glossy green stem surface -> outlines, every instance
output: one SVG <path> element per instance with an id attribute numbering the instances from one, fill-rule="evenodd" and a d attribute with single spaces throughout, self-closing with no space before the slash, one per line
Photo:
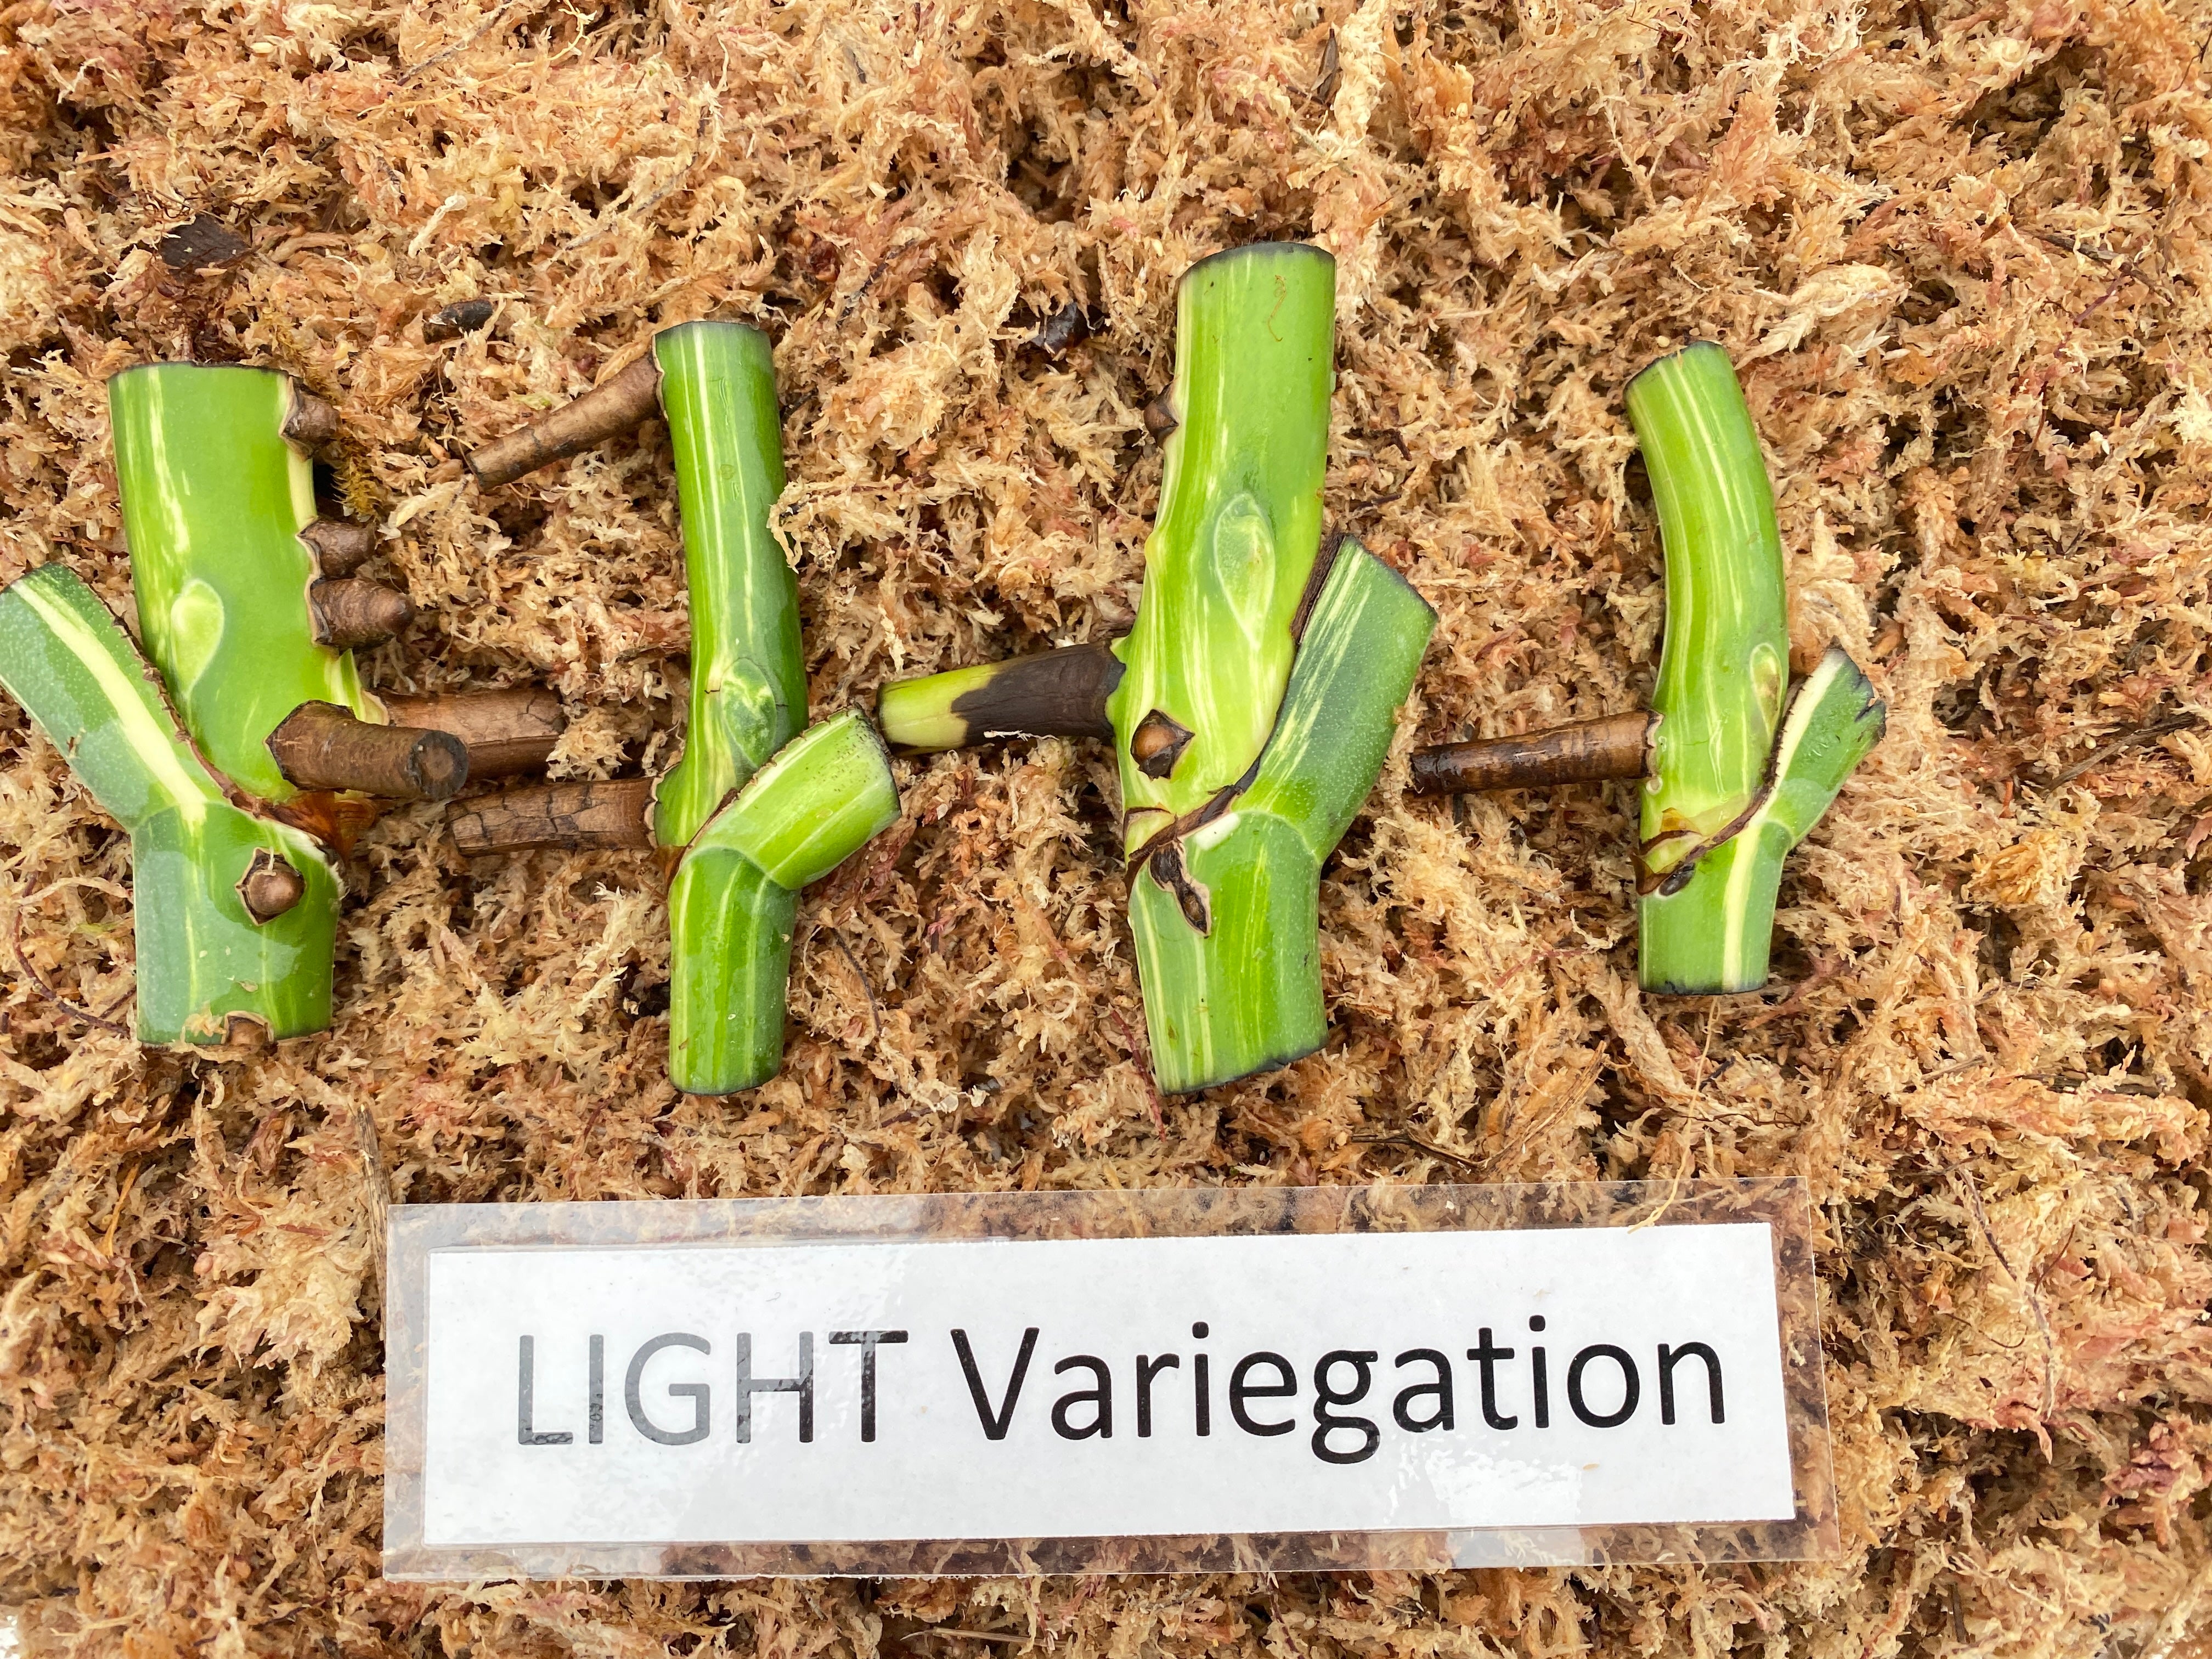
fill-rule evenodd
<path id="1" fill-rule="evenodd" d="M 1258 244 L 1212 256 L 1188 270 L 1178 289 L 1176 369 L 1167 402 L 1178 425 L 1165 440 L 1160 509 L 1146 547 L 1146 570 L 1134 629 L 1116 648 L 1126 670 L 1106 705 L 1116 733 L 1126 843 L 1133 852 L 1176 820 L 1243 778 L 1271 734 L 1297 647 L 1291 627 L 1319 550 L 1333 369 L 1334 262 L 1323 251 L 1301 244 Z M 1132 738 L 1154 710 L 1192 735 L 1168 775 L 1152 776 L 1131 751 Z"/>
<path id="2" fill-rule="evenodd" d="M 824 876 L 897 818 L 898 799 L 887 752 L 872 726 L 855 711 L 812 726 L 783 747 L 693 839 L 672 882 L 671 1073 L 678 1088 L 693 1094 L 725 1094 L 757 1086 L 775 1075 L 781 1062 L 791 943 L 799 889 Z"/>
<path id="3" fill-rule="evenodd" d="M 663 331 L 653 342 L 675 461 L 688 580 L 692 636 L 690 720 L 683 757 L 656 791 L 655 836 L 663 846 L 685 847 L 734 791 L 796 735 L 805 722 L 807 696 L 795 578 L 769 529 L 769 514 L 784 483 L 780 421 L 770 347 L 760 331 L 738 323 L 696 322 Z"/>
<path id="4" fill-rule="evenodd" d="M 1342 544 L 1299 645 L 1279 714 L 1249 783 L 1223 813 L 1182 839 L 1182 881 L 1164 881 L 1157 858 L 1130 876 L 1131 918 L 1156 1078 L 1170 1091 L 1199 1090 L 1286 1063 L 1321 1047 L 1327 1035 L 1318 950 L 1318 884 L 1322 867 L 1371 791 L 1389 751 L 1398 710 L 1415 678 L 1437 615 L 1402 579 L 1353 541 Z"/>
<path id="5" fill-rule="evenodd" d="M 1775 905 L 1784 858 L 1822 817 L 1848 776 L 1881 738 L 1886 711 L 1868 679 L 1844 652 L 1832 647 L 1811 675 L 1796 687 L 1773 753 L 1772 782 L 1740 830 L 1699 858 L 1695 877 L 1671 892 L 1665 883 L 1642 900 L 1639 932 L 1640 976 L 1645 988 L 1662 993 L 1720 993 L 1756 990 L 1767 980 Z"/>
<path id="6" fill-rule="evenodd" d="M 117 465 L 142 635 L 195 742 L 216 771 L 250 793 L 279 802 L 296 793 L 264 746 L 270 732 L 303 702 L 338 704 L 364 720 L 382 721 L 382 710 L 363 693 L 351 654 L 316 643 L 307 592 L 318 573 L 313 554 L 297 533 L 315 517 L 311 461 L 282 434 L 297 392 L 292 379 L 272 370 L 157 363 L 120 373 L 107 383 Z"/>
<path id="7" fill-rule="evenodd" d="M 307 835 L 235 806 L 182 732 L 155 675 L 112 616 L 73 571 L 54 564 L 34 570 L 0 592 L 0 684 L 21 702 L 100 804 L 132 837 L 137 1036 L 146 1043 L 222 1042 L 239 1035 L 238 1022 L 254 1022 L 278 1038 L 320 1030 L 330 1022 L 337 878 L 319 844 Z M 301 878 L 304 891 L 289 909 L 264 923 L 247 913 L 239 889 L 258 853 L 281 859 Z"/>
<path id="8" fill-rule="evenodd" d="M 1748 808 L 1763 781 L 1786 690 L 1788 644 L 1784 562 L 1769 479 L 1752 421 L 1729 360 L 1722 348 L 1701 342 L 1651 364 L 1630 381 L 1626 401 L 1642 448 L 1661 524 L 1665 567 L 1665 637 L 1652 707 L 1660 718 L 1642 813 L 1644 867 L 1655 876 L 1669 872 L 1698 843 L 1723 830 Z"/>
<path id="9" fill-rule="evenodd" d="M 1849 657 L 1832 650 L 1792 704 L 1793 727 L 1777 742 L 1787 684 L 1786 580 L 1771 489 L 1755 428 L 1728 355 L 1704 342 L 1657 361 L 1632 380 L 1626 393 L 1660 519 L 1665 560 L 1666 631 L 1653 707 L 1657 720 L 1641 813 L 1640 980 L 1645 989 L 1684 994 L 1754 990 L 1766 979 L 1780 865 L 1881 732 L 1881 707 Z"/>

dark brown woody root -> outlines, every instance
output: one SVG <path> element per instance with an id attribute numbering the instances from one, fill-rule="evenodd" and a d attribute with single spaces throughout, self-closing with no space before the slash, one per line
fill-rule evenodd
<path id="1" fill-rule="evenodd" d="M 1416 750 L 1410 762 L 1410 788 L 1415 793 L 1433 794 L 1552 787 L 1575 783 L 1641 777 L 1646 775 L 1654 714 L 1637 712 L 1580 722 L 1525 736 L 1475 740 Z"/>
<path id="2" fill-rule="evenodd" d="M 315 558 L 318 574 L 322 578 L 348 577 L 375 551 L 377 538 L 374 528 L 327 517 L 318 517 L 299 532 L 300 540 L 307 544 Z"/>
<path id="3" fill-rule="evenodd" d="M 660 374 L 651 350 L 602 386 L 521 428 L 466 456 L 467 463 L 481 486 L 488 488 L 507 483 L 534 469 L 574 455 L 612 435 L 634 428 L 657 412 Z"/>
<path id="4" fill-rule="evenodd" d="M 508 791 L 451 809 L 447 824 L 458 848 L 465 855 L 477 856 L 552 847 L 585 851 L 651 847 L 652 784 L 647 779 L 560 784 Z"/>
<path id="5" fill-rule="evenodd" d="M 470 777 L 481 781 L 540 768 L 547 761 L 565 727 L 566 715 L 559 698 L 540 687 L 523 687 L 506 690 L 419 696 L 386 696 L 382 702 L 395 725 L 447 732 L 463 742 L 468 751 Z"/>
<path id="6" fill-rule="evenodd" d="M 270 735 L 266 744 L 288 781 L 302 790 L 352 791 L 395 799 L 447 800 L 467 782 L 469 754 L 460 740 L 447 732 L 362 722 L 337 705 L 313 701 L 299 706 Z"/>

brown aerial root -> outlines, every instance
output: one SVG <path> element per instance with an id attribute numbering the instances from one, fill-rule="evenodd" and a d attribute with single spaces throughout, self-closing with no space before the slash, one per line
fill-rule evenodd
<path id="1" fill-rule="evenodd" d="M 333 650 L 345 650 L 380 643 L 398 635 L 416 614 L 407 596 L 375 582 L 349 577 L 318 579 L 310 585 L 308 594 L 311 623 L 317 642 Z"/>
<path id="2" fill-rule="evenodd" d="M 289 781 L 302 790 L 350 791 L 395 799 L 447 800 L 465 784 L 469 769 L 469 753 L 460 740 L 447 732 L 362 722 L 338 705 L 313 701 L 297 707 L 270 734 L 266 745 Z"/>
<path id="3" fill-rule="evenodd" d="M 459 850 L 471 858 L 548 847 L 592 851 L 651 847 L 652 784 L 648 779 L 628 779 L 608 781 L 584 781 L 511 790 L 451 808 L 447 824 Z"/>
<path id="4" fill-rule="evenodd" d="M 299 538 L 307 544 L 315 557 L 319 577 L 328 578 L 348 577 L 374 552 L 377 537 L 372 527 L 325 517 L 318 517 L 300 531 Z"/>
<path id="5" fill-rule="evenodd" d="M 1650 738 L 1657 717 L 1647 712 L 1635 712 L 1575 723 L 1523 736 L 1475 740 L 1418 750 L 1410 760 L 1410 788 L 1417 794 L 1444 794 L 1493 790 L 1534 788 L 1645 776 L 1650 763 Z"/>
<path id="6" fill-rule="evenodd" d="M 328 402 L 295 387 L 293 405 L 282 427 L 283 437 L 309 453 L 326 449 L 336 442 L 341 428 L 337 409 Z"/>
<path id="7" fill-rule="evenodd" d="M 650 349 L 619 374 L 590 392 L 470 454 L 465 459 L 482 488 L 505 484 L 537 468 L 574 455 L 615 434 L 634 428 L 657 413 L 660 373 Z"/>
<path id="8" fill-rule="evenodd" d="M 461 741 L 468 751 L 469 776 L 477 780 L 507 776 L 544 766 L 566 726 L 565 712 L 559 698 L 539 686 L 416 696 L 384 696 L 385 708 L 394 725 L 447 732 Z"/>
<path id="9" fill-rule="evenodd" d="M 297 870 L 288 861 L 270 848 L 258 848 L 237 888 L 243 906 L 256 923 L 267 923 L 293 908 L 305 894 L 306 883 Z"/>

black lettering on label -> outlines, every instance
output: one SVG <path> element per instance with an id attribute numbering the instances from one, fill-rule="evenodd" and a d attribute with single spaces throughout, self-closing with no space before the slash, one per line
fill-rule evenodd
<path id="1" fill-rule="evenodd" d="M 605 1438 L 605 1337 L 595 1334 L 589 1338 L 587 1427 L 589 1444 L 601 1444 Z"/>
<path id="2" fill-rule="evenodd" d="M 534 1430 L 534 1337 L 526 1334 L 520 1337 L 518 1370 L 518 1443 L 529 1446 L 558 1445 L 572 1443 L 574 1437 L 570 1431 L 543 1432 Z"/>
<path id="3" fill-rule="evenodd" d="M 1140 1354 L 1136 1358 L 1137 1431 L 1139 1437 L 1148 1437 L 1152 1435 L 1152 1385 L 1154 1378 L 1161 1370 L 1180 1368 L 1180 1356 L 1171 1353 L 1152 1358 Z"/>
<path id="4" fill-rule="evenodd" d="M 1548 1394 L 1546 1351 L 1541 1346 L 1531 1346 L 1531 1358 L 1534 1426 L 1540 1430 L 1550 1426 L 1550 1405 Z M 1544 1328 L 1544 1319 L 1540 1316 L 1530 1319 L 1531 1330 L 1540 1331 Z"/>
<path id="5" fill-rule="evenodd" d="M 1393 1418 L 1400 1427 L 1415 1434 L 1439 1429 L 1449 1431 L 1455 1427 L 1455 1407 L 1452 1371 L 1448 1357 L 1436 1349 L 1417 1348 L 1397 1355 L 1393 1365 L 1401 1369 L 1412 1363 L 1425 1363 L 1434 1369 L 1433 1381 L 1410 1384 L 1400 1391 L 1393 1404 Z M 1433 1401 L 1433 1409 L 1417 1417 L 1413 1406 L 1425 1398 Z"/>
<path id="6" fill-rule="evenodd" d="M 1106 1361 L 1091 1355 L 1074 1355 L 1059 1361 L 1054 1367 L 1055 1376 L 1077 1368 L 1088 1369 L 1095 1379 L 1094 1388 L 1071 1391 L 1060 1396 L 1053 1406 L 1050 1420 L 1056 1433 L 1065 1439 L 1078 1440 L 1091 1437 L 1111 1438 L 1113 1417 L 1111 1374 Z M 1088 1423 L 1079 1425 L 1070 1422 L 1069 1407 L 1087 1403 L 1092 1407 Z"/>
<path id="7" fill-rule="evenodd" d="M 908 1332 L 902 1330 L 837 1331 L 830 1334 L 828 1340 L 832 1346 L 859 1346 L 862 1348 L 860 1438 L 863 1443 L 872 1443 L 876 1437 L 878 1387 L 877 1348 L 880 1344 L 904 1344 L 908 1340 Z"/>
<path id="8" fill-rule="evenodd" d="M 636 1351 L 626 1370 L 624 1396 L 627 1412 L 634 1427 L 647 1438 L 662 1445 L 693 1444 L 706 1438 L 710 1431 L 710 1388 L 702 1382 L 670 1384 L 666 1389 L 672 1399 L 689 1397 L 693 1404 L 694 1423 L 689 1429 L 678 1431 L 663 1430 L 648 1417 L 641 1400 L 641 1382 L 646 1364 L 666 1347 L 683 1347 L 706 1355 L 712 1352 L 707 1339 L 689 1333 L 671 1333 L 654 1337 Z"/>
<path id="9" fill-rule="evenodd" d="M 735 1438 L 739 1444 L 751 1443 L 754 1395 L 763 1393 L 792 1393 L 799 1395 L 798 1437 L 801 1443 L 811 1443 L 813 1436 L 814 1405 L 813 1333 L 809 1331 L 799 1334 L 798 1375 L 787 1377 L 757 1377 L 751 1373 L 752 1340 L 750 1333 L 740 1333 L 736 1339 L 736 1372 Z"/>
<path id="10" fill-rule="evenodd" d="M 1571 1363 L 1566 1383 L 1569 1403 L 1575 1415 L 1590 1426 L 1613 1427 L 1626 1422 L 1632 1415 L 1639 1401 L 1640 1383 L 1635 1362 L 1626 1351 L 1612 1344 L 1595 1344 L 1579 1350 Z M 1591 1360 L 1607 1359 L 1619 1367 L 1622 1380 L 1621 1399 L 1617 1409 L 1608 1414 L 1590 1410 L 1583 1392 L 1583 1375 Z"/>
<path id="11" fill-rule="evenodd" d="M 1479 1366 L 1480 1409 L 1485 1424 L 1491 1429 L 1502 1431 L 1516 1428 L 1519 1422 L 1517 1415 L 1502 1414 L 1498 1409 L 1495 1365 L 1515 1358 L 1516 1349 L 1494 1346 L 1490 1328 L 1480 1328 L 1479 1346 L 1468 1350 L 1468 1358 Z"/>
<path id="12" fill-rule="evenodd" d="M 1692 1342 L 1675 1347 L 1662 1343 L 1657 1349 L 1659 1387 L 1662 1424 L 1672 1425 L 1675 1422 L 1674 1368 L 1680 1361 L 1695 1356 L 1704 1364 L 1708 1385 L 1710 1421 L 1716 1425 L 1725 1422 L 1721 1362 L 1711 1347 L 1703 1342 Z"/>
<path id="13" fill-rule="evenodd" d="M 1202 1352 L 1194 1355 L 1194 1398 L 1195 1432 L 1200 1437 L 1210 1436 L 1211 1419 L 1210 1372 L 1209 1357 Z"/>
<path id="14" fill-rule="evenodd" d="M 1008 1431 L 1022 1387 L 1039 1336 L 1039 1328 L 1027 1328 L 1000 1407 L 993 1409 L 965 1329 L 954 1328 L 951 1334 L 977 1415 L 988 1439 L 1003 1441 Z"/>
<path id="15" fill-rule="evenodd" d="M 1358 1404 L 1365 1397 L 1372 1382 L 1370 1368 L 1378 1358 L 1376 1351 L 1334 1350 L 1324 1354 L 1316 1365 L 1313 1376 L 1316 1396 L 1314 1416 L 1316 1425 L 1310 1442 L 1313 1453 L 1324 1462 L 1342 1465 L 1359 1462 L 1372 1455 L 1379 1444 L 1380 1431 L 1374 1420 L 1338 1413 L 1333 1407 Z M 1353 1449 L 1331 1446 L 1330 1435 L 1337 1431 L 1348 1431 L 1360 1435 L 1360 1444 Z M 1351 1367 L 1355 1379 L 1341 1387 L 1333 1378 L 1340 1368 Z"/>
<path id="16" fill-rule="evenodd" d="M 1247 1400 L 1294 1397 L 1297 1389 L 1296 1373 L 1288 1360 L 1279 1354 L 1264 1351 L 1249 1354 L 1239 1360 L 1231 1373 L 1228 1389 L 1231 1414 L 1239 1427 L 1255 1436 L 1270 1437 L 1291 1433 L 1296 1425 L 1294 1419 L 1272 1423 L 1255 1420 L 1246 1409 Z M 1249 1373 L 1263 1366 L 1273 1369 L 1279 1380 L 1274 1385 L 1262 1386 L 1249 1382 Z"/>

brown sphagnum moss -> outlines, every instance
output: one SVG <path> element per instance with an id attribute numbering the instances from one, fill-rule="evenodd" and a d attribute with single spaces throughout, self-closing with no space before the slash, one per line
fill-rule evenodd
<path id="1" fill-rule="evenodd" d="M 1340 349 L 1326 507 L 1442 613 L 1397 756 L 1320 890 L 1332 1043 L 1285 1073 L 1153 1110 L 1104 757 L 1061 738 L 902 764 L 903 820 L 801 905 L 784 1073 L 739 1104 L 675 1097 L 665 1073 L 666 921 L 646 853 L 533 853 L 466 872 L 432 805 L 388 812 L 350 864 L 331 1032 L 236 1057 L 176 1058 L 87 1024 L 13 970 L 0 994 L 0 1595 L 34 1653 L 204 1654 L 981 1653 L 928 1627 L 1035 1636 L 1056 1654 L 1255 1659 L 1638 1659 L 2185 1655 L 2206 1623 L 2212 1359 L 2202 1173 L 2212 1086 L 2212 751 L 2205 726 L 2212 440 L 2205 0 L 1638 9 L 1218 4 L 659 6 L 616 12 L 368 1 L 343 8 L 36 7 L 3 27 L 0 581 L 60 557 L 119 611 L 130 601 L 100 387 L 120 368 L 179 357 L 262 362 L 343 392 L 349 492 L 381 501 L 379 570 L 438 622 L 368 657 L 380 690 L 547 683 L 573 714 L 551 763 L 572 783 L 662 769 L 688 693 L 684 571 L 665 443 L 650 429 L 489 493 L 441 467 L 591 387 L 653 330 L 711 313 L 773 335 L 791 481 L 775 522 L 797 567 L 814 705 L 847 707 L 890 680 L 1127 630 L 1159 479 L 1142 411 L 1169 379 L 1176 278 L 1199 257 L 1261 237 L 1314 240 L 1337 256 Z M 1827 1564 L 1386 1577 L 427 1588 L 379 1580 L 382 1397 L 377 1230 L 388 1201 L 1778 1172 L 1814 1182 L 1846 1556 Z M 1889 732 L 1784 875 L 1774 960 L 1788 994 L 1672 1006 L 1636 991 L 1632 789 L 1413 799 L 1400 761 L 1413 747 L 1649 707 L 1662 628 L 1657 534 L 1621 399 L 1637 368 L 1698 337 L 1729 349 L 1765 443 L 1790 574 L 1794 670 L 1839 641 L 1887 699 Z M 0 894 L 40 980 L 95 1017 L 132 986 L 125 844 L 11 708 L 0 720 Z M 203 211 L 250 246 L 234 263 L 179 272 L 155 248 Z M 468 295 L 497 296 L 495 326 L 425 344 L 422 322 Z M 1054 357 L 1028 343 L 1073 302 L 1094 331 Z"/>

